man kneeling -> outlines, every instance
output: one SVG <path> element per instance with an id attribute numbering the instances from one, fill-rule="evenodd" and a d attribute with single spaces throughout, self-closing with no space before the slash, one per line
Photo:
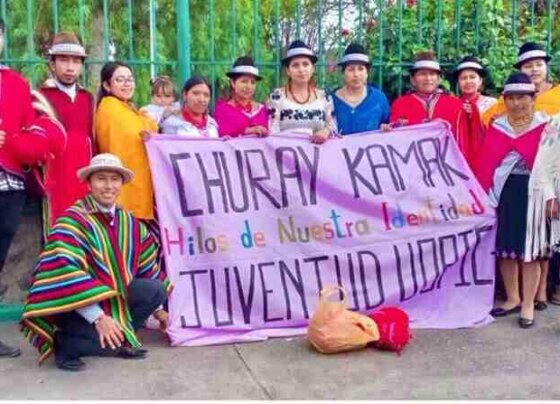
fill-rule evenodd
<path id="1" fill-rule="evenodd" d="M 24 334 L 39 351 L 41 363 L 54 351 L 57 367 L 67 370 L 82 370 L 85 365 L 79 358 L 85 356 L 113 356 L 125 358 L 144 358 L 147 351 L 142 349 L 135 332 L 152 313 L 161 322 L 167 322 L 167 313 L 158 308 L 164 303 L 171 288 L 168 280 L 157 264 L 157 248 L 154 240 L 144 224 L 116 205 L 116 201 L 122 187 L 133 178 L 133 173 L 122 165 L 121 161 L 112 154 L 101 154 L 94 157 L 88 166 L 78 170 L 78 178 L 88 182 L 90 194 L 78 201 L 58 219 L 49 236 L 36 268 L 25 305 L 22 323 Z"/>

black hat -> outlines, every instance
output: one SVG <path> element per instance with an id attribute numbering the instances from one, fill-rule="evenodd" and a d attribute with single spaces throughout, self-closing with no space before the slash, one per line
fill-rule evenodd
<path id="1" fill-rule="evenodd" d="M 344 55 L 338 65 L 344 68 L 350 64 L 363 64 L 370 68 L 371 64 L 370 59 L 366 52 L 364 47 L 360 43 L 353 43 L 349 44 L 344 53 Z"/>
<path id="2" fill-rule="evenodd" d="M 249 75 L 254 76 L 256 80 L 260 80 L 263 78 L 259 75 L 259 71 L 254 62 L 252 58 L 248 56 L 242 56 L 237 59 L 234 63 L 232 69 L 225 74 L 230 78 L 234 79 L 242 75 Z"/>
<path id="3" fill-rule="evenodd" d="M 432 70 L 441 73 L 442 71 L 438 61 L 432 51 L 424 51 L 426 52 L 421 52 L 416 56 L 416 60 L 412 67 L 408 70 L 412 76 L 417 70 L 424 69 Z"/>
<path id="4" fill-rule="evenodd" d="M 503 95 L 518 94 L 528 94 L 533 95 L 536 93 L 536 89 L 529 76 L 524 73 L 516 71 L 512 73 L 509 77 L 506 82 L 502 93 Z"/>
<path id="5" fill-rule="evenodd" d="M 514 65 L 515 68 L 520 69 L 521 65 L 526 62 L 530 60 L 537 59 L 543 59 L 547 62 L 551 60 L 551 57 L 547 53 L 542 46 L 534 42 L 526 42 L 519 49 L 517 62 Z"/>
<path id="6" fill-rule="evenodd" d="M 464 70 L 473 70 L 483 78 L 486 74 L 486 70 L 480 61 L 480 60 L 473 56 L 464 56 L 460 61 L 456 67 L 453 73 L 455 80 L 457 80 L 460 73 Z"/>
<path id="7" fill-rule="evenodd" d="M 289 46 L 286 55 L 282 60 L 282 63 L 285 67 L 289 64 L 290 60 L 296 57 L 308 57 L 314 65 L 318 59 L 310 47 L 300 40 L 294 40 Z"/>

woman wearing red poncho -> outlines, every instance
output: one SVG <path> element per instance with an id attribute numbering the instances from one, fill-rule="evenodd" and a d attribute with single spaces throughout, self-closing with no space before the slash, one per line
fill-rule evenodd
<path id="1" fill-rule="evenodd" d="M 459 147 L 469 162 L 468 147 L 468 129 L 460 125 L 459 116 L 464 106 L 460 99 L 448 93 L 440 88 L 442 73 L 441 68 L 432 51 L 418 53 L 414 64 L 410 70 L 410 79 L 413 90 L 407 94 L 396 99 L 391 107 L 390 126 L 383 125 L 382 129 L 387 130 L 391 127 L 424 123 L 436 119 L 440 119 L 449 123 Z"/>
<path id="2" fill-rule="evenodd" d="M 521 328 L 530 328 L 534 323 L 534 301 L 537 293 L 542 267 L 549 257 L 551 247 L 558 242 L 558 188 L 560 173 L 559 132 L 550 125 L 548 115 L 535 111 L 536 88 L 528 76 L 520 71 L 511 75 L 505 85 L 503 93 L 507 112 L 493 121 L 485 136 L 480 155 L 475 162 L 475 172 L 480 183 L 490 197 L 491 202 L 497 209 L 496 253 L 507 296 L 506 302 L 491 311 L 491 315 L 498 317 L 520 312 L 519 324 Z M 522 278 L 522 297 L 519 292 L 519 270 Z"/>
<path id="3" fill-rule="evenodd" d="M 229 99 L 220 99 L 216 102 L 214 117 L 217 122 L 220 136 L 225 136 L 236 137 L 246 135 L 266 136 L 268 133 L 268 113 L 264 104 L 256 102 L 253 98 L 255 94 L 257 81 L 263 79 L 259 75 L 259 71 L 252 58 L 245 56 L 237 59 L 230 71 L 226 73 L 230 80 L 230 91 L 231 95 Z"/>
<path id="4" fill-rule="evenodd" d="M 482 94 L 484 78 L 486 77 L 486 70 L 480 61 L 476 58 L 472 56 L 466 56 L 458 64 L 454 72 L 454 79 L 461 94 L 460 98 L 463 103 L 463 109 L 460 114 L 459 119 L 459 127 L 466 127 L 469 134 L 467 146 L 463 147 L 467 150 L 466 157 L 470 163 L 480 150 L 486 128 L 482 120 L 482 115 L 496 103 L 496 99 Z"/>

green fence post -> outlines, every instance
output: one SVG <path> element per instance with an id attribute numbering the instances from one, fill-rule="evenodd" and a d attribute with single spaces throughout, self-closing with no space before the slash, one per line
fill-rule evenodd
<path id="1" fill-rule="evenodd" d="M 456 0 L 455 15 L 456 32 L 455 42 L 456 50 L 457 54 L 460 54 L 461 30 L 461 0 Z"/>
<path id="2" fill-rule="evenodd" d="M 154 63 L 156 60 L 157 49 L 156 48 L 157 35 L 156 31 L 155 12 L 156 6 L 154 0 L 149 0 L 149 39 L 150 43 L 149 47 L 150 51 L 150 77 L 153 78 L 157 75 L 156 69 L 156 65 Z"/>
<path id="3" fill-rule="evenodd" d="M 384 48 L 384 15 L 383 11 L 384 7 L 384 0 L 378 0 L 378 28 L 379 32 L 378 41 L 378 49 L 379 53 L 378 58 L 378 77 L 377 79 L 378 83 L 378 87 L 382 89 L 383 87 L 383 78 L 384 68 L 383 64 Z"/>
<path id="4" fill-rule="evenodd" d="M 27 0 L 27 40 L 26 44 L 27 44 L 28 59 L 34 55 L 34 18 L 33 14 L 34 6 L 34 0 Z"/>
<path id="5" fill-rule="evenodd" d="M 109 54 L 109 15 L 108 17 L 109 9 L 108 0 L 103 0 L 103 37 L 104 35 L 103 42 L 103 58 L 107 61 Z"/>
<path id="6" fill-rule="evenodd" d="M 548 0 L 547 5 L 547 12 L 548 16 L 547 25 L 547 39 L 546 48 L 548 53 L 552 52 L 551 51 L 552 33 L 554 16 L 553 11 L 553 4 L 552 0 Z"/>
<path id="7" fill-rule="evenodd" d="M 322 18 L 323 4 L 322 0 L 318 0 L 318 11 L 317 15 L 318 21 L 318 40 L 317 47 L 319 63 L 318 70 L 318 80 L 319 86 L 324 87 L 324 63 L 322 41 Z"/>
<path id="8" fill-rule="evenodd" d="M 437 21 L 436 25 L 437 29 L 436 36 L 436 51 L 437 59 L 440 60 L 441 56 L 441 52 L 442 48 L 441 44 L 442 40 L 442 25 L 443 11 L 443 7 L 442 0 L 437 0 Z"/>
<path id="9" fill-rule="evenodd" d="M 480 0 L 476 0 L 475 5 L 475 53 L 477 56 L 480 52 Z"/>
<path id="10" fill-rule="evenodd" d="M 421 0 L 417 2 L 417 11 L 418 37 L 418 43 L 422 45 L 423 45 L 423 1 Z"/>
<path id="11" fill-rule="evenodd" d="M 516 42 L 517 32 L 517 0 L 512 0 L 512 24 L 511 35 L 512 43 L 514 46 Z"/>
<path id="12" fill-rule="evenodd" d="M 398 78 L 398 89 L 399 87 L 398 93 L 399 97 L 402 93 L 403 79 L 402 75 L 403 69 L 403 50 L 402 31 L 403 33 L 402 26 L 402 21 L 404 4 L 404 0 L 399 0 L 398 3 L 399 10 L 398 11 L 398 67 L 399 71 Z"/>
<path id="13" fill-rule="evenodd" d="M 275 0 L 275 55 L 274 59 L 275 63 L 275 87 L 279 87 L 281 78 L 280 61 L 281 46 L 280 41 L 280 7 L 279 0 Z"/>
<path id="14" fill-rule="evenodd" d="M 215 32 L 214 9 L 214 0 L 208 0 L 209 15 L 210 35 L 210 80 L 212 93 L 211 95 L 212 105 L 212 109 L 216 99 L 216 87 L 217 87 L 215 82 L 216 78 L 215 69 L 216 64 L 215 55 L 215 38 L 214 34 Z"/>
<path id="15" fill-rule="evenodd" d="M 53 14 L 54 29 L 55 33 L 59 31 L 60 24 L 59 23 L 59 17 L 58 0 L 52 0 Z"/>
<path id="16" fill-rule="evenodd" d="M 191 74 L 191 55 L 190 32 L 190 13 L 189 0 L 176 0 L 176 13 L 177 35 L 178 75 L 178 80 L 181 86 Z"/>
<path id="17" fill-rule="evenodd" d="M 238 57 L 237 54 L 237 20 L 237 15 L 236 4 L 237 0 L 232 0 L 231 9 L 232 22 L 231 26 L 232 30 L 231 56 L 232 60 L 234 60 Z"/>
<path id="18" fill-rule="evenodd" d="M 9 21 L 7 17 L 6 2 L 8 0 L 2 0 L 1 3 L 1 12 L 2 20 L 3 18 L 5 24 L 4 33 L 4 48 L 3 52 L 4 56 L 5 59 L 9 59 L 9 33 L 10 29 Z"/>
<path id="19" fill-rule="evenodd" d="M 134 46 L 133 23 L 133 7 L 132 0 L 127 0 L 127 4 L 128 8 L 127 10 L 128 30 L 128 40 L 129 50 L 128 48 L 129 59 L 132 60 L 135 58 Z"/>
<path id="20" fill-rule="evenodd" d="M 358 1 L 358 40 L 361 44 L 362 43 L 363 35 L 363 0 Z"/>

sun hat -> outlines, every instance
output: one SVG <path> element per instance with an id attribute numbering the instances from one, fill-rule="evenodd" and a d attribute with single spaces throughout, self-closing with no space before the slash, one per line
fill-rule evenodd
<path id="1" fill-rule="evenodd" d="M 96 155 L 92 158 L 89 165 L 81 168 L 77 172 L 77 177 L 83 181 L 86 181 L 93 173 L 101 171 L 110 171 L 119 173 L 123 178 L 123 183 L 129 183 L 134 177 L 133 172 L 125 167 L 117 156 L 109 153 L 104 153 Z"/>
<path id="2" fill-rule="evenodd" d="M 60 32 L 54 36 L 50 49 L 48 51 L 49 56 L 63 55 L 70 56 L 76 56 L 84 58 L 88 56 L 86 52 L 84 47 L 78 37 L 74 33 L 68 32 Z"/>

